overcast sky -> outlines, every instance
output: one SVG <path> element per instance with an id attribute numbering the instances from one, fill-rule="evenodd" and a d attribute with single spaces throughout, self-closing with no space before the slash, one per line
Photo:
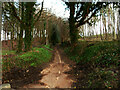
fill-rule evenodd
<path id="1" fill-rule="evenodd" d="M 44 5 L 44 6 L 42 7 L 47 8 L 52 10 L 52 13 L 56 14 L 56 16 L 66 18 L 70 17 L 69 16 L 69 11 L 64 9 L 66 8 L 66 6 L 62 0 L 44 0 Z M 42 2 L 43 0 L 37 0 L 37 2 Z"/>

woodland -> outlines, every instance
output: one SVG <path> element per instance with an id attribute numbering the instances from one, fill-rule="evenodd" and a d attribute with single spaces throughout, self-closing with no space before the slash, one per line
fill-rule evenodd
<path id="1" fill-rule="evenodd" d="M 52 13 L 51 9 L 44 8 L 44 0 L 40 3 L 34 2 L 20 2 L 19 0 L 16 2 L 5 2 L 1 3 L 2 5 L 2 13 L 1 17 L 2 21 L 0 29 L 3 37 L 2 44 L 2 85 L 11 85 L 7 88 L 19 89 L 17 88 L 72 88 L 77 90 L 79 88 L 109 88 L 107 89 L 116 88 L 120 87 L 119 67 L 120 69 L 120 25 L 119 27 L 120 19 L 119 21 L 120 15 L 120 9 L 119 2 L 93 2 L 95 1 L 89 2 L 73 2 L 61 0 L 67 8 L 64 9 L 69 10 L 69 18 L 58 17 L 56 14 Z"/>

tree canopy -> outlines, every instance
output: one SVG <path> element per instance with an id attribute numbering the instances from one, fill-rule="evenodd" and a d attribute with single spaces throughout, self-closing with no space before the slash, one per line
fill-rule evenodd
<path id="1" fill-rule="evenodd" d="M 86 23 L 91 24 L 90 20 L 91 18 L 97 16 L 101 9 L 106 7 L 110 4 L 113 3 L 115 7 L 118 3 L 116 2 L 117 3 L 109 2 L 70 2 L 70 0 L 67 1 L 69 2 L 65 2 L 65 3 L 70 10 L 69 24 L 70 30 L 71 43 L 73 44 L 77 43 L 78 39 L 78 32 L 77 28 L 85 24 Z"/>

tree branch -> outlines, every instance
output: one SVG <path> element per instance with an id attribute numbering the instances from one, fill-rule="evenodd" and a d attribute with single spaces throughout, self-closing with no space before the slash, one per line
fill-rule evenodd
<path id="1" fill-rule="evenodd" d="M 11 7 L 12 11 L 13 12 L 9 11 L 11 15 L 13 15 L 18 21 L 19 22 L 24 25 L 23 21 L 21 20 L 19 16 L 18 17 L 15 9 L 15 6 L 9 2 L 8 3 Z"/>
<path id="2" fill-rule="evenodd" d="M 41 10 L 36 14 L 35 14 L 34 18 L 36 19 L 33 24 L 34 26 L 35 24 L 39 19 L 41 15 L 43 8 L 43 3 L 45 2 L 42 2 Z"/>
<path id="3" fill-rule="evenodd" d="M 84 24 L 90 20 L 97 12 L 98 11 L 103 7 L 105 7 L 109 5 L 111 3 L 107 3 L 106 5 L 101 4 L 103 5 L 99 5 L 99 6 L 91 15 L 87 20 L 84 19 L 87 19 L 83 17 L 82 19 L 78 21 L 80 23 L 76 24 L 76 27 L 78 27 Z M 88 16 L 88 15 L 87 14 L 87 16 Z M 85 20 L 85 21 L 84 22 L 84 20 Z"/>

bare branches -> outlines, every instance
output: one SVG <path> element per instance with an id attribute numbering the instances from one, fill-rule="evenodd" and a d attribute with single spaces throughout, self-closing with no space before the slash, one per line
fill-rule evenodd
<path id="1" fill-rule="evenodd" d="M 33 25 L 35 25 L 35 24 L 39 19 L 41 15 L 43 8 L 43 3 L 45 2 L 42 2 L 41 10 L 36 14 L 35 14 L 34 18 L 35 18 Z"/>
<path id="2" fill-rule="evenodd" d="M 85 12 L 86 15 L 82 15 L 81 17 L 82 17 L 78 22 L 77 20 L 78 24 L 77 22 L 76 27 L 78 27 L 86 23 L 90 23 L 88 22 L 94 15 L 95 17 L 95 15 L 97 12 L 98 11 L 102 8 L 107 6 L 111 3 L 106 3 L 104 6 L 104 4 L 99 2 L 99 4 L 98 2 L 95 6 L 91 6 L 91 11 L 90 9 L 87 13 Z M 92 13 L 89 18 L 87 18 L 90 13 Z M 86 8 L 89 9 L 89 6 Z"/>
<path id="3" fill-rule="evenodd" d="M 14 5 L 9 2 L 8 3 L 12 10 L 11 9 L 10 14 L 14 16 L 20 23 L 23 23 L 18 15 L 17 16 L 16 7 Z"/>

